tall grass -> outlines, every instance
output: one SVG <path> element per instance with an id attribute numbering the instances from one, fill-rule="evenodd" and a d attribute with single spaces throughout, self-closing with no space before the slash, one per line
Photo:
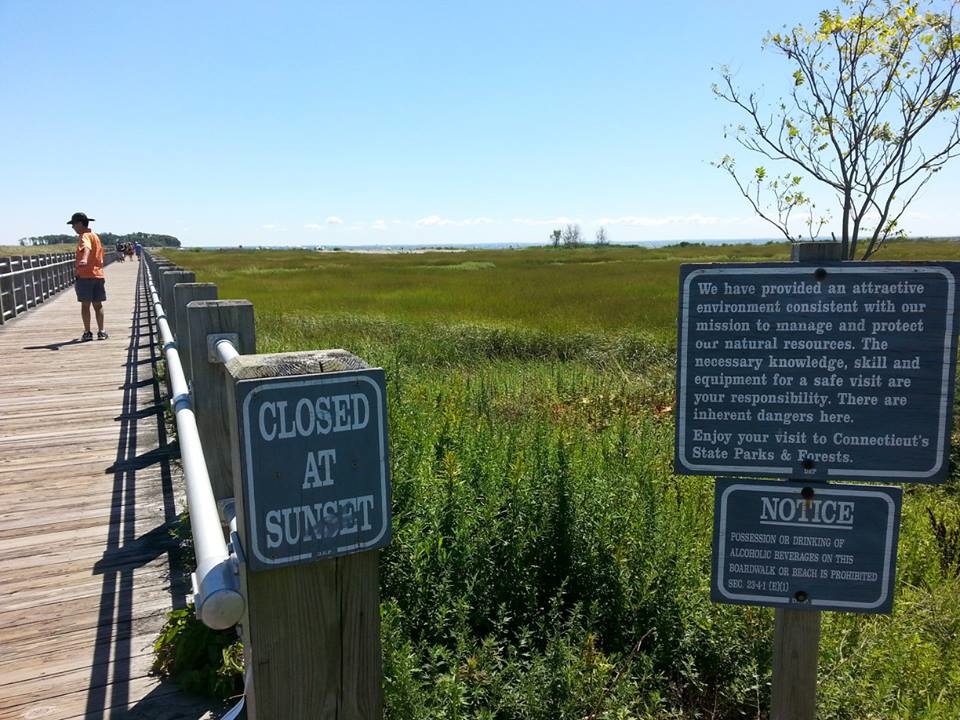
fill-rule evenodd
<path id="1" fill-rule="evenodd" d="M 59 244 L 57 245 L 36 246 L 0 245 L 0 257 L 7 257 L 28 256 L 44 254 L 73 253 L 76 251 L 76 244 Z"/>
<path id="2" fill-rule="evenodd" d="M 176 253 L 176 261 L 219 285 L 221 297 L 247 297 L 256 303 L 259 352 L 343 346 L 387 370 L 393 486 L 394 541 L 381 555 L 383 645 L 387 717 L 401 719 L 763 718 L 769 695 L 772 610 L 710 603 L 709 592 L 712 480 L 672 474 L 673 339 L 677 269 L 681 259 L 743 259 L 730 249 L 688 248 L 673 250 L 604 249 L 378 256 L 334 253 Z M 820 718 L 960 718 L 960 581 L 950 558 L 952 530 L 960 525 L 960 488 L 954 479 L 944 487 L 910 487 L 905 494 L 894 614 L 886 617 L 826 612 L 821 643 Z M 783 257 L 783 246 L 745 247 L 749 259 Z"/>

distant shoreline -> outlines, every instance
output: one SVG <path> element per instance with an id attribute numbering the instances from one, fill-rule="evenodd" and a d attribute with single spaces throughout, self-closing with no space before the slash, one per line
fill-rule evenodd
<path id="1" fill-rule="evenodd" d="M 267 245 L 247 246 L 181 246 L 180 250 L 200 251 L 269 250 L 273 251 L 284 250 L 310 251 L 326 253 L 360 253 L 393 254 L 397 253 L 420 254 L 428 252 L 462 252 L 482 250 L 502 250 L 540 248 L 550 248 L 549 244 L 543 242 L 529 243 L 500 243 L 492 242 L 457 245 L 376 244 L 366 245 L 291 245 L 273 246 Z M 752 239 L 663 240 L 656 240 L 631 243 L 620 243 L 612 242 L 604 247 L 617 248 L 662 249 L 669 247 L 759 245 L 787 244 L 785 240 L 773 238 L 758 238 Z M 917 242 L 921 241 L 960 242 L 960 236 L 945 236 L 943 237 L 920 237 L 886 241 L 892 243 Z M 579 249 L 599 247 L 592 243 L 583 243 Z"/>

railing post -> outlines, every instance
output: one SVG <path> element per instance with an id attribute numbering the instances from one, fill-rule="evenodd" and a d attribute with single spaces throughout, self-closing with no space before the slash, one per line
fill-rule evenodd
<path id="1" fill-rule="evenodd" d="M 24 310 L 27 310 L 35 304 L 31 274 L 30 270 L 32 263 L 30 256 L 21 256 L 21 268 L 24 272 L 21 275 L 23 282 Z"/>
<path id="2" fill-rule="evenodd" d="M 192 301 L 217 300 L 217 286 L 211 283 L 181 282 L 174 285 L 174 306 L 175 324 L 178 329 L 177 342 L 182 363 L 188 384 L 193 384 L 192 355 L 192 349 L 190 341 L 187 306 Z"/>
<path id="3" fill-rule="evenodd" d="M 26 280 L 26 273 L 22 272 L 13 277 L 14 301 L 15 312 L 20 312 L 20 307 L 16 300 L 16 292 L 18 280 L 20 284 L 20 291 L 23 301 L 22 311 L 26 311 L 29 307 L 27 299 Z M 26 266 L 25 261 L 25 256 L 20 256 L 15 258 L 18 265 L 17 270 L 24 270 Z"/>
<path id="4" fill-rule="evenodd" d="M 55 269 L 54 260 L 54 256 L 46 255 L 43 263 L 44 267 L 42 275 L 43 277 L 45 288 L 45 297 L 50 297 L 55 294 L 53 279 L 53 273 Z"/>
<path id="5" fill-rule="evenodd" d="M 24 275 L 25 303 L 27 309 L 36 305 L 36 300 L 32 269 L 33 265 L 33 260 L 32 256 L 24 256 Z"/>
<path id="6" fill-rule="evenodd" d="M 39 276 L 43 273 L 39 269 L 42 263 L 40 256 L 31 256 L 31 270 L 30 274 L 32 286 L 33 300 L 34 308 L 43 302 L 42 287 Z"/>
<path id="7" fill-rule="evenodd" d="M 167 313 L 168 321 L 179 345 L 181 338 L 181 329 L 177 322 L 178 313 L 175 294 L 175 286 L 179 283 L 195 283 L 195 273 L 178 268 L 175 270 L 164 273 L 162 277 L 161 296 L 165 312 Z"/>
<path id="8" fill-rule="evenodd" d="M 233 497 L 234 489 L 230 449 L 225 439 L 229 437 L 227 390 L 222 365 L 211 363 L 208 357 L 208 336 L 220 334 L 237 334 L 236 348 L 243 356 L 256 353 L 253 304 L 245 300 L 196 300 L 187 304 L 187 338 L 183 344 L 189 344 L 192 382 L 192 398 L 197 418 L 198 430 L 204 450 L 214 495 L 218 500 Z"/>
<path id="9" fill-rule="evenodd" d="M 383 708 L 379 609 L 378 550 L 371 550 L 330 559 L 267 570 L 251 571 L 245 562 L 240 567 L 241 590 L 246 600 L 247 612 L 243 623 L 245 661 L 250 674 L 245 694 L 248 717 L 254 720 L 299 720 L 340 717 L 355 720 L 382 720 Z M 251 546 L 243 518 L 239 421 L 235 402 L 238 381 L 366 368 L 358 358 L 342 351 L 318 351 L 272 355 L 241 356 L 227 362 L 228 408 L 237 502 L 238 534 L 244 551 Z"/>
<path id="10" fill-rule="evenodd" d="M 4 285 L 7 284 L 4 278 L 4 273 L 10 271 L 10 258 L 0 258 L 0 325 L 5 324 L 7 310 L 3 299 L 5 292 Z"/>
<path id="11" fill-rule="evenodd" d="M 40 289 L 40 301 L 44 303 L 48 296 L 48 285 L 47 281 L 48 263 L 48 257 L 40 255 L 38 259 L 38 273 L 37 271 Z"/>

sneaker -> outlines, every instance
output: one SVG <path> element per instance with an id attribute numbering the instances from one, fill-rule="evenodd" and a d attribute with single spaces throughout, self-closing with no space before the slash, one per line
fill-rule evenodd
<path id="1" fill-rule="evenodd" d="M 105 340 L 109 337 L 107 333 L 103 331 L 98 331 L 97 335 L 97 339 L 100 340 Z"/>
<path id="2" fill-rule="evenodd" d="M 91 331 L 85 331 L 82 335 L 80 339 L 81 342 L 85 342 L 90 341 L 93 339 L 93 335 Z"/>

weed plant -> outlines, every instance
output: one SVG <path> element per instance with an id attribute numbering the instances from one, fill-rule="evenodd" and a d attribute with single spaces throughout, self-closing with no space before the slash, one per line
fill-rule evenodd
<path id="1" fill-rule="evenodd" d="M 713 481 L 673 475 L 673 338 L 679 261 L 785 258 L 783 245 L 720 250 L 695 246 L 659 251 L 617 248 L 356 257 L 345 253 L 176 253 L 176 261 L 219 285 L 221 297 L 246 297 L 256 304 L 259 352 L 345 347 L 387 371 L 393 488 L 393 543 L 381 553 L 382 635 L 386 715 L 397 720 L 765 718 L 769 697 L 773 613 L 770 609 L 714 604 L 709 600 Z M 909 486 L 905 493 L 894 613 L 888 617 L 825 612 L 821 644 L 819 717 L 832 720 L 960 718 L 960 621 L 955 532 L 960 523 L 960 485 L 954 480 L 942 487 Z"/>

